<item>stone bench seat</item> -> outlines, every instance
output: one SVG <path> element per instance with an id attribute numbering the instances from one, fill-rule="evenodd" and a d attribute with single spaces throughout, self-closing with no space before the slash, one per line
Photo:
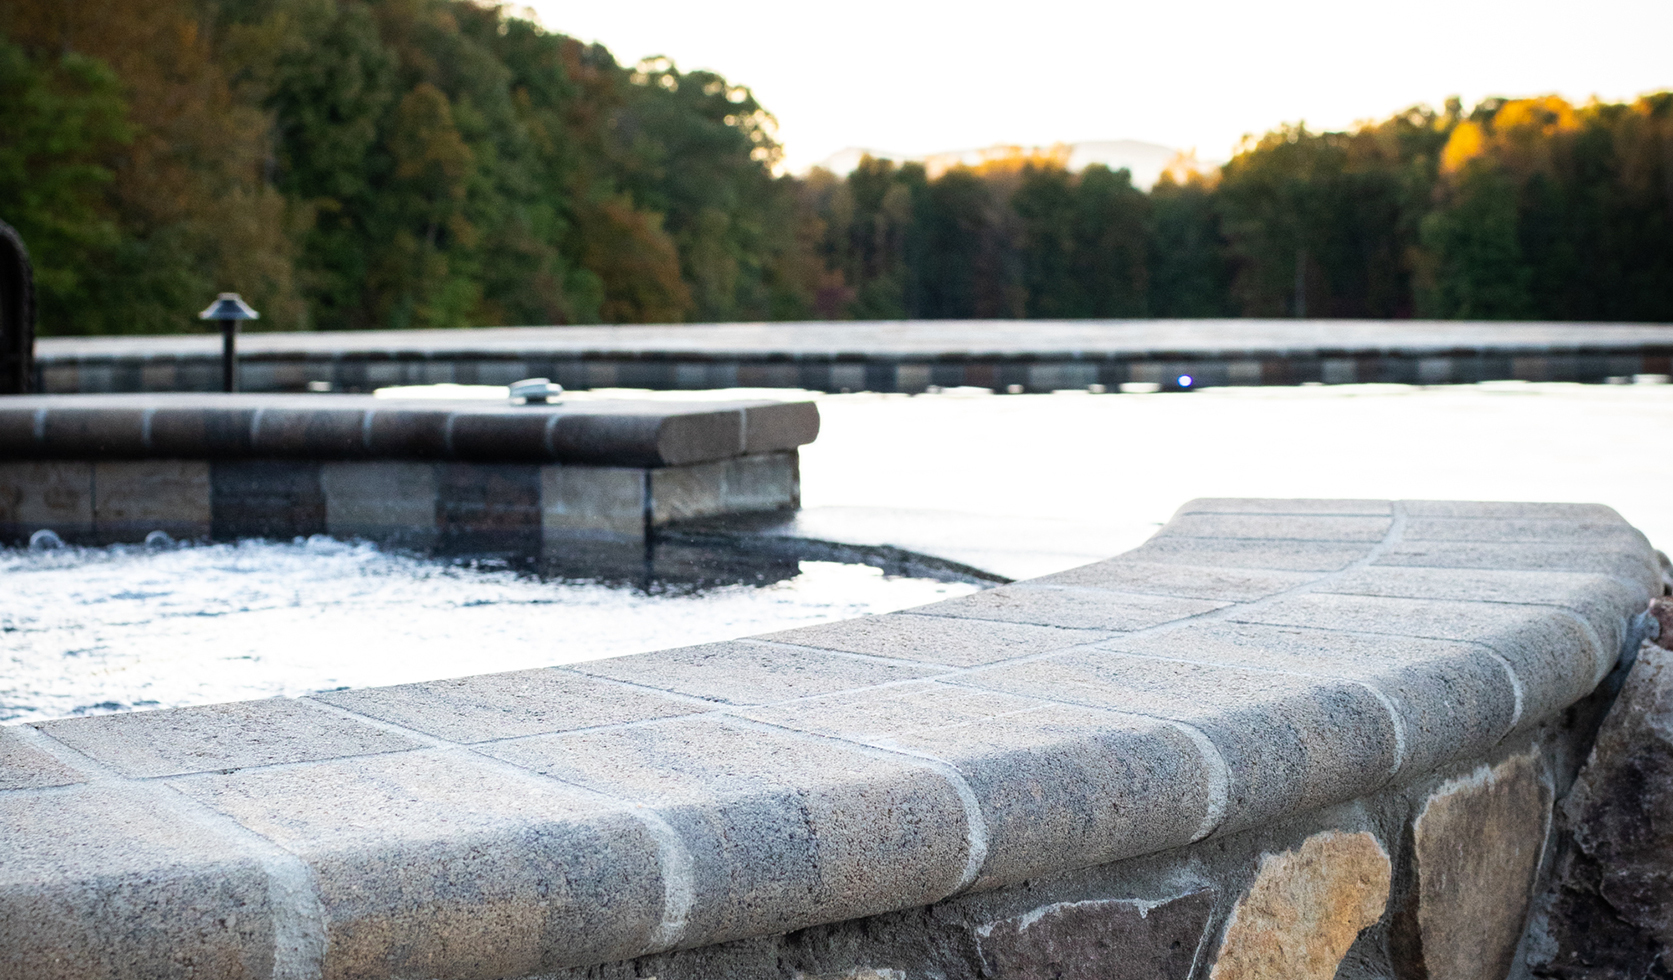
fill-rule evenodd
<path id="1" fill-rule="evenodd" d="M 0 729 L 0 975 L 33 977 L 521 977 L 763 937 L 992 893 L 1003 896 L 1102 866 L 1214 868 L 1213 847 L 1364 801 L 1530 744 L 1603 681 L 1642 637 L 1645 604 L 1662 589 L 1655 551 L 1612 510 L 1598 505 L 1240 499 L 1191 501 L 1145 545 L 1109 561 L 899 612 L 725 642 L 542 669 L 253 702 L 60 720 Z M 1218 903 L 1220 923 L 1244 880 L 1202 870 Z M 759 975 L 709 963 L 694 975 Z M 1400 867 L 1400 834 L 1378 832 Z"/>

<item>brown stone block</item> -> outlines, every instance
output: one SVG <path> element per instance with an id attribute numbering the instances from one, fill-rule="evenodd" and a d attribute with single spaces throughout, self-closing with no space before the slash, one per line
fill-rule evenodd
<path id="1" fill-rule="evenodd" d="M 93 517 L 96 537 L 103 542 L 142 541 L 150 531 L 160 530 L 178 539 L 203 538 L 211 534 L 210 464 L 203 461 L 166 460 L 93 463 Z"/>
<path id="2" fill-rule="evenodd" d="M 1398 977 L 1416 980 L 1502 980 L 1507 976 L 1527 919 L 1533 884 L 1540 864 L 1551 815 L 1552 793 L 1536 758 L 1526 754 L 1445 783 L 1428 798 L 1413 826 L 1414 883 L 1395 919 L 1391 947 Z"/>
<path id="3" fill-rule="evenodd" d="M 1381 919 L 1390 892 L 1391 864 L 1386 851 L 1371 834 L 1328 831 L 1310 836 L 1295 850 L 1263 856 L 1255 881 L 1233 909 L 1211 976 L 1212 980 L 1331 980 L 1360 931 Z"/>
<path id="4" fill-rule="evenodd" d="M 76 461 L 0 462 L 0 539 L 16 541 L 25 540 L 36 530 L 49 529 L 70 540 L 91 538 L 93 529 L 92 464 Z"/>

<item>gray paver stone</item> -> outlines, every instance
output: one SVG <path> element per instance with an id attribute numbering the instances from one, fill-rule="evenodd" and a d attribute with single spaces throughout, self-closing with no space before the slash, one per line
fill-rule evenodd
<path id="1" fill-rule="evenodd" d="M 416 743 L 399 735 L 282 697 L 260 701 L 238 702 L 155 711 L 110 714 L 37 723 L 38 729 L 128 776 L 150 777 L 241 768 L 411 749 Z"/>
<path id="2" fill-rule="evenodd" d="M 325 980 L 367 977 L 513 977 L 632 956 L 646 950 L 663 916 L 664 898 L 657 844 L 644 825 L 623 808 L 534 777 L 508 774 L 470 753 L 421 751 L 236 773 L 173 777 L 170 785 L 293 852 L 309 865 L 326 917 Z"/>
<path id="3" fill-rule="evenodd" d="M 124 978 L 266 980 L 272 965 L 274 939 L 266 876 L 258 863 L 224 840 L 159 809 L 155 798 L 123 788 L 99 786 L 36 794 L 0 794 L 0 976 L 22 980 L 118 980 Z"/>
<path id="4" fill-rule="evenodd" d="M 525 670 L 313 695 L 318 700 L 445 739 L 468 743 L 639 721 L 706 710 L 700 703 L 682 701 L 665 695 L 562 670 L 539 668 Z"/>
<path id="5" fill-rule="evenodd" d="M 759 704 L 928 676 L 943 672 L 942 668 L 891 663 L 856 656 L 756 642 L 729 641 L 573 664 L 568 669 L 710 700 L 738 704 Z"/>
<path id="6" fill-rule="evenodd" d="M 693 901 L 682 946 L 783 932 L 818 923 L 935 902 L 957 888 L 968 864 L 969 840 L 964 808 L 952 784 L 921 761 L 870 754 L 854 746 L 706 716 L 497 743 L 482 751 L 560 780 L 651 807 L 679 832 L 691 854 Z"/>
<path id="7" fill-rule="evenodd" d="M 1083 629 L 1099 629 L 1121 631 L 1143 629 L 1219 609 L 1230 603 L 1222 602 L 1084 588 L 1008 585 L 911 609 L 917 614 L 993 620 Z"/>
<path id="8" fill-rule="evenodd" d="M 1185 663 L 1106 652 L 1059 653 L 1023 664 L 983 668 L 960 675 L 954 683 L 1181 721 L 1201 731 L 1215 746 L 1227 766 L 1229 780 L 1223 832 L 1250 827 L 1273 816 L 1355 797 L 1389 780 L 1398 760 L 1395 722 L 1380 700 L 1359 684 L 1223 666 Z"/>
<path id="9" fill-rule="evenodd" d="M 1517 695 L 1509 670 L 1485 648 L 1470 643 L 1239 623 L 1201 623 L 1170 631 L 1130 635 L 1099 645 L 1103 648 L 1190 662 L 1224 664 L 1363 683 L 1375 688 L 1393 703 L 1403 724 L 1404 753 L 1403 772 L 1422 773 L 1454 759 L 1480 756 L 1499 742 L 1516 723 Z"/>
<path id="10" fill-rule="evenodd" d="M 80 773 L 31 745 L 12 726 L 0 726 L 0 790 L 39 788 L 66 785 L 83 782 L 84 778 Z"/>
<path id="11" fill-rule="evenodd" d="M 1218 786 L 1197 744 L 1179 727 L 1158 719 L 1096 711 L 1038 699 L 930 682 L 917 682 L 880 689 L 805 699 L 790 704 L 745 710 L 747 716 L 780 726 L 934 758 L 954 768 L 974 791 L 986 825 L 987 855 L 975 888 L 986 889 L 1060 871 L 1070 866 L 1090 866 L 1187 843 L 1205 830 Z"/>
<path id="12" fill-rule="evenodd" d="M 1089 643 L 1115 635 L 1109 631 L 1079 630 L 986 620 L 973 620 L 903 613 L 874 615 L 761 635 L 756 639 L 894 658 L 960 666 L 974 666 Z"/>

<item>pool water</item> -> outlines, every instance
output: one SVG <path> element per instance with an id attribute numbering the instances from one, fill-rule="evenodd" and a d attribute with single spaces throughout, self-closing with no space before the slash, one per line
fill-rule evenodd
<path id="1" fill-rule="evenodd" d="M 871 566 L 810 561 L 789 564 L 782 579 L 722 584 L 623 584 L 546 577 L 502 562 L 437 560 L 381 550 L 373 545 L 319 537 L 285 543 L 260 541 L 161 548 L 122 546 L 35 551 L 0 548 L 0 724 L 93 713 L 220 702 L 552 665 L 718 640 L 918 605 L 975 591 L 976 585 L 888 575 Z"/>

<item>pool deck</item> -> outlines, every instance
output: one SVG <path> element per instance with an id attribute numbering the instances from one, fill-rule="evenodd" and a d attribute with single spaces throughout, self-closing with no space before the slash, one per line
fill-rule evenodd
<path id="1" fill-rule="evenodd" d="M 1496 379 L 1592 381 L 1673 372 L 1673 325 L 1433 321 L 1233 320 L 975 321 L 971 320 L 483 328 L 463 330 L 254 333 L 240 340 L 241 388 L 252 391 L 362 391 L 390 385 L 447 383 L 500 384 L 543 374 L 570 388 L 700 389 L 741 386 L 912 392 L 969 385 L 1001 390 L 1038 391 L 1138 383 L 1173 387 L 1187 374 L 1195 386 L 1381 382 L 1462 383 Z M 36 389 L 47 393 L 212 390 L 219 386 L 219 337 L 196 335 L 43 338 L 37 344 Z"/>

